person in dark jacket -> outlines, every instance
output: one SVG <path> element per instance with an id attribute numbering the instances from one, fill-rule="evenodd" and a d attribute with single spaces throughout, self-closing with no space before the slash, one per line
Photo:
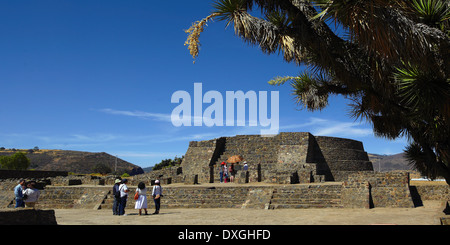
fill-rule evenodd
<path id="1" fill-rule="evenodd" d="M 114 200 L 112 210 L 113 208 L 113 215 L 118 215 L 119 213 L 120 194 L 119 188 L 121 181 L 120 179 L 116 179 L 113 188 L 113 196 Z"/>

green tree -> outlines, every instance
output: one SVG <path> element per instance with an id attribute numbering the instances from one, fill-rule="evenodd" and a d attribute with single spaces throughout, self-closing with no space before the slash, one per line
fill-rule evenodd
<path id="1" fill-rule="evenodd" d="M 12 160 L 10 156 L 0 156 L 0 165 L 2 169 L 9 169 L 9 168 L 11 165 L 11 160 Z"/>
<path id="2" fill-rule="evenodd" d="M 20 152 L 17 152 L 11 156 L 4 156 L 0 157 L 0 163 L 2 168 L 12 170 L 25 170 L 31 165 L 30 160 L 24 153 Z"/>
<path id="3" fill-rule="evenodd" d="M 165 159 L 163 160 L 159 163 L 155 164 L 152 170 L 158 170 L 162 169 L 166 167 L 170 167 L 180 165 L 184 157 L 185 156 L 179 157 L 176 156 L 174 159 Z"/>
<path id="4" fill-rule="evenodd" d="M 206 23 L 214 18 L 234 26 L 235 34 L 248 43 L 259 47 L 262 52 L 269 54 L 281 54 L 285 61 L 307 66 L 306 70 L 297 75 L 285 77 L 276 77 L 268 83 L 279 85 L 289 82 L 293 89 L 293 94 L 299 106 L 312 111 L 324 109 L 328 104 L 329 95 L 340 95 L 351 100 L 351 114 L 355 119 L 366 120 L 371 123 L 376 136 L 392 139 L 405 136 L 409 139 L 410 145 L 405 149 L 407 157 L 412 165 L 430 178 L 442 176 L 450 186 L 450 78 L 450 2 L 442 0 L 380 0 L 372 1 L 322 0 L 318 1 L 306 0 L 220 0 L 213 3 L 214 10 L 212 14 L 202 20 L 195 23 L 186 31 L 189 35 L 186 42 L 193 58 L 198 57 L 199 37 Z M 263 17 L 256 17 L 252 15 L 258 7 Z M 345 34 L 337 34 L 343 30 Z"/>

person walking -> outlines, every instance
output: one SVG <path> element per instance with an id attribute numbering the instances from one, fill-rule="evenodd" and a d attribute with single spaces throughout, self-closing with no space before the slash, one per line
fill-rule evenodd
<path id="1" fill-rule="evenodd" d="M 35 188 L 36 182 L 32 181 L 28 183 L 27 184 L 27 189 L 23 190 L 23 194 L 25 205 L 26 207 L 35 208 L 35 204 L 36 204 L 38 200 L 40 195 L 40 191 L 39 190 Z"/>
<path id="2" fill-rule="evenodd" d="M 155 212 L 152 214 L 159 214 L 160 206 L 160 202 L 162 195 L 162 188 L 159 180 L 156 180 L 152 190 L 152 196 L 154 200 L 155 206 Z"/>
<path id="3" fill-rule="evenodd" d="M 136 190 L 136 194 L 137 192 L 139 196 L 135 204 L 135 209 L 139 209 L 139 215 L 141 215 L 141 212 L 143 208 L 145 212 L 145 215 L 148 215 L 147 208 L 147 198 L 146 193 L 147 195 L 147 190 L 145 185 L 142 181 L 138 184 L 138 188 Z"/>
<path id="4" fill-rule="evenodd" d="M 128 182 L 127 179 L 123 179 L 122 182 L 123 183 L 119 186 L 120 196 L 119 211 L 119 215 L 125 215 L 125 209 L 127 201 L 128 195 L 129 190 L 126 184 Z"/>
<path id="5" fill-rule="evenodd" d="M 18 185 L 14 188 L 15 200 L 16 201 L 15 208 L 22 207 L 22 208 L 25 207 L 25 204 L 23 200 L 23 190 L 26 189 L 25 182 L 24 178 L 23 180 L 22 178 L 18 183 Z"/>
<path id="6" fill-rule="evenodd" d="M 119 215 L 119 210 L 120 198 L 120 194 L 119 187 L 121 183 L 121 181 L 120 179 L 116 179 L 113 188 L 113 196 L 114 200 L 112 210 L 113 208 L 113 215 Z"/>

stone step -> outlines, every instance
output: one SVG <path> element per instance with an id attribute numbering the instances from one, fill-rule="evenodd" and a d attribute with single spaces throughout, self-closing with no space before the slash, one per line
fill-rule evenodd
<path id="1" fill-rule="evenodd" d="M 244 199 L 236 200 L 229 200 L 207 199 L 187 199 L 175 198 L 169 201 L 167 198 L 163 198 L 161 202 L 161 207 L 164 208 L 240 208 L 245 201 Z M 113 203 L 105 203 L 100 205 L 99 209 L 112 209 Z M 154 208 L 153 199 L 148 199 L 148 208 Z M 127 202 L 127 205 L 126 209 L 134 209 L 134 203 Z"/>
<path id="2" fill-rule="evenodd" d="M 242 204 L 221 204 L 219 205 L 215 203 L 209 203 L 211 204 L 205 203 L 206 204 L 194 203 L 179 203 L 175 204 L 161 204 L 161 209 L 170 209 L 181 208 L 179 209 L 186 208 L 241 208 L 242 206 Z"/>
<path id="3" fill-rule="evenodd" d="M 306 194 L 288 194 L 290 195 L 282 194 L 282 195 L 274 193 L 272 198 L 274 199 L 278 199 L 283 200 L 283 199 L 294 200 L 299 200 L 306 199 L 304 200 L 319 199 L 327 200 L 330 199 L 339 199 L 341 198 L 341 194 L 327 194 L 323 193 L 319 194 L 320 193 L 315 194 L 313 193 L 305 195 Z"/>
<path id="4" fill-rule="evenodd" d="M 302 203 L 304 204 L 271 204 L 269 205 L 269 209 L 304 209 L 315 208 L 313 209 L 320 208 L 343 208 L 343 206 L 339 204 L 311 204 L 305 203 L 307 204 Z"/>
<path id="5" fill-rule="evenodd" d="M 243 201 L 242 199 L 238 200 L 237 199 L 233 200 L 227 200 L 207 199 L 200 199 L 196 200 L 190 199 L 180 199 L 168 200 L 164 198 L 161 202 L 161 204 L 215 204 L 219 205 L 224 204 L 241 204 L 245 202 L 245 198 Z"/>
<path id="6" fill-rule="evenodd" d="M 271 202 L 271 204 L 341 204 L 341 199 L 299 199 L 295 200 L 291 199 L 272 199 Z"/>

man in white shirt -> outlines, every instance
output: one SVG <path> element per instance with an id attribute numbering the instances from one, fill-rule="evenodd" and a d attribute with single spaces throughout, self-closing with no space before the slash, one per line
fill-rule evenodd
<path id="1" fill-rule="evenodd" d="M 155 206 L 155 212 L 152 214 L 158 214 L 160 209 L 160 202 L 162 195 L 162 188 L 159 180 L 156 180 L 152 190 L 152 195 L 154 200 Z"/>
<path id="2" fill-rule="evenodd" d="M 119 215 L 125 215 L 125 209 L 128 196 L 129 189 L 128 188 L 126 184 L 127 183 L 127 179 L 123 179 L 122 182 L 123 183 L 119 186 L 120 196 L 119 211 Z"/>

